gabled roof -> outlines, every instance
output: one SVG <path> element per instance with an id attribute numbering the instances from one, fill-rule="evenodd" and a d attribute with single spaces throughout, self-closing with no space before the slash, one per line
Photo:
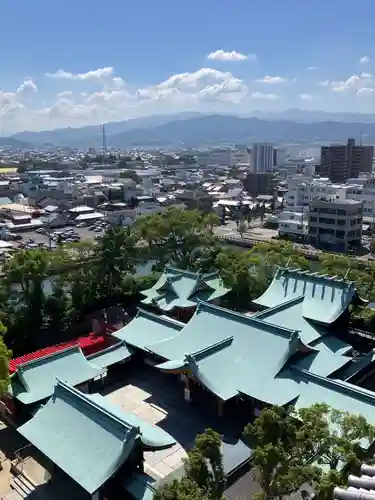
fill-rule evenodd
<path id="1" fill-rule="evenodd" d="M 314 374 L 302 369 L 296 369 L 293 367 L 289 371 L 288 375 L 294 378 L 298 385 L 299 396 L 295 404 L 296 408 L 306 408 L 316 403 L 325 403 L 338 410 L 355 414 L 359 414 L 364 416 L 370 424 L 375 424 L 375 415 L 374 411 L 375 399 L 375 392 L 362 388 L 341 380 L 335 380 Z"/>
<path id="2" fill-rule="evenodd" d="M 120 419 L 123 420 L 132 426 L 139 429 L 140 436 L 140 440 L 142 443 L 144 449 L 151 450 L 159 450 L 168 448 L 176 444 L 176 440 L 172 436 L 162 429 L 155 425 L 150 424 L 140 419 L 138 416 L 131 412 L 127 412 L 121 408 L 121 407 L 99 394 L 90 394 L 86 396 L 94 402 Z"/>
<path id="3" fill-rule="evenodd" d="M 164 310 L 169 311 L 176 307 L 183 308 L 187 308 L 196 306 L 198 300 L 212 301 L 226 294 L 229 290 L 224 287 L 220 278 L 218 272 L 203 274 L 182 270 L 167 266 L 164 273 L 155 285 L 149 289 L 141 292 L 145 297 L 141 303 L 155 305 Z"/>
<path id="4" fill-rule="evenodd" d="M 288 328 L 294 328 L 298 330 L 304 342 L 308 344 L 317 340 L 324 336 L 328 333 L 326 328 L 322 325 L 317 324 L 303 317 L 303 310 L 304 296 L 302 295 L 260 312 L 252 316 L 271 324 L 276 324 Z"/>
<path id="5" fill-rule="evenodd" d="M 297 299 L 302 298 L 302 307 L 301 316 L 307 320 L 312 320 L 325 325 L 331 324 L 339 318 L 353 301 L 360 301 L 353 282 L 342 279 L 296 269 L 280 268 L 276 272 L 273 281 L 263 295 L 254 301 L 255 304 L 272 308 L 279 306 L 283 303 Z"/>
<path id="6" fill-rule="evenodd" d="M 49 397 L 53 394 L 56 381 L 56 377 L 74 386 L 87 382 L 104 373 L 103 369 L 92 364 L 87 360 L 78 346 L 74 346 L 28 362 L 18 366 L 11 378 L 10 391 L 18 400 L 25 404 L 29 404 L 38 402 Z"/>
<path id="7" fill-rule="evenodd" d="M 89 493 L 93 495 L 108 479 L 112 477 L 127 459 L 132 451 L 139 436 L 139 429 L 126 422 L 81 392 L 58 380 L 52 397 L 45 406 L 40 409 L 31 420 L 18 428 L 18 432 Z"/>
<path id="8" fill-rule="evenodd" d="M 125 342 L 119 342 L 105 349 L 92 354 L 86 357 L 92 363 L 101 368 L 106 368 L 112 365 L 131 358 L 134 351 L 126 346 Z"/>
<path id="9" fill-rule="evenodd" d="M 152 344 L 175 337 L 179 334 L 183 326 L 184 325 L 169 319 L 165 316 L 159 316 L 143 310 L 139 310 L 137 316 L 125 326 L 113 333 L 113 336 L 119 340 L 125 342 L 128 347 L 130 346 L 145 350 L 147 345 Z"/>
<path id="10" fill-rule="evenodd" d="M 313 350 L 303 344 L 297 332 L 266 323 L 260 320 L 205 303 L 199 303 L 194 315 L 177 337 L 149 346 L 149 350 L 168 360 L 158 367 L 164 371 L 189 370 L 210 390 L 223 400 L 227 400 L 241 392 L 262 401 L 281 405 L 289 402 L 297 395 L 293 389 L 294 383 L 278 376 L 293 355 L 300 351 L 308 353 Z"/>

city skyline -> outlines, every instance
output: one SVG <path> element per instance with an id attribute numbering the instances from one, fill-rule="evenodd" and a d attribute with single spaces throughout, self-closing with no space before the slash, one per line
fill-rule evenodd
<path id="1" fill-rule="evenodd" d="M 239 113 L 250 113 L 255 110 L 280 111 L 291 108 L 337 112 L 375 112 L 375 55 L 371 49 L 371 42 L 375 41 L 371 20 L 375 7 L 369 0 L 358 1 L 354 11 L 347 0 L 340 4 L 340 17 L 335 6 L 327 6 L 321 1 L 304 3 L 288 0 L 282 6 L 274 1 L 248 2 L 237 0 L 230 6 L 218 0 L 192 1 L 187 5 L 178 5 L 170 0 L 163 0 L 157 4 L 147 0 L 140 5 L 128 5 L 116 0 L 110 0 L 104 4 L 85 1 L 78 5 L 70 0 L 52 3 L 42 0 L 26 3 L 21 0 L 4 1 L 0 7 L 2 38 L 8 42 L 0 46 L 0 56 L 3 62 L 0 74 L 0 136 L 24 130 L 40 130 L 71 126 L 75 127 L 157 114 L 187 111 Z"/>

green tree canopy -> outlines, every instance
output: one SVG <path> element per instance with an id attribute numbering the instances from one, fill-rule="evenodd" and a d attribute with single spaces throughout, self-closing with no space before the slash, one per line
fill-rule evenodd
<path id="1" fill-rule="evenodd" d="M 4 340 L 4 336 L 6 333 L 6 329 L 4 325 L 0 321 L 0 397 L 6 392 L 9 386 L 10 381 L 9 370 L 9 361 L 12 355 L 12 353 L 5 344 Z"/>
<path id="2" fill-rule="evenodd" d="M 221 448 L 221 440 L 219 435 L 211 429 L 207 429 L 204 433 L 198 434 L 193 449 L 188 452 L 188 457 L 185 461 L 184 466 L 185 473 L 181 480 L 176 480 L 170 483 L 167 483 L 159 489 L 154 497 L 155 500 L 221 500 L 223 497 L 223 493 L 225 485 L 225 480 L 222 461 Z"/>
<path id="3" fill-rule="evenodd" d="M 347 484 L 348 474 L 358 474 L 362 462 L 372 454 L 368 448 L 375 438 L 375 427 L 369 424 L 363 416 L 351 414 L 333 409 L 324 404 L 317 404 L 295 412 L 277 407 L 264 409 L 256 420 L 245 428 L 244 434 L 253 450 L 253 462 L 257 470 L 261 491 L 258 497 L 263 500 L 273 500 L 294 493 L 308 483 L 313 486 L 319 500 L 331 499 L 334 486 Z"/>

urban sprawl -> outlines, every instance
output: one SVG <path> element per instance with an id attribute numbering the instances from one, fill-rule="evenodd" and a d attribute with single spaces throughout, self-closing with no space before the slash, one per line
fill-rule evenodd
<path id="1" fill-rule="evenodd" d="M 0 149 L 0 499 L 81 500 L 243 500 L 257 497 L 266 500 L 301 499 L 371 500 L 375 498 L 375 234 L 375 148 L 350 138 L 343 144 L 323 145 L 316 154 L 268 143 L 197 150 L 164 151 L 148 149 L 125 151 L 92 148 L 82 151 L 48 145 L 37 150 Z"/>

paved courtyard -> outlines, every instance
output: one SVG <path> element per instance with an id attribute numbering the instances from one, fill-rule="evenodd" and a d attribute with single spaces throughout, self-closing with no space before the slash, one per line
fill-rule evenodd
<path id="1" fill-rule="evenodd" d="M 152 394 L 146 390 L 130 383 L 122 387 L 117 389 L 106 396 L 113 402 L 117 404 L 127 412 L 131 412 L 147 423 L 164 428 L 163 421 L 169 420 L 173 414 L 173 410 L 169 410 L 152 402 Z M 183 458 L 186 457 L 186 452 L 182 443 L 176 441 L 176 444 L 170 448 L 163 450 L 153 452 L 149 451 L 145 451 L 145 472 L 149 474 L 156 479 L 162 479 L 183 466 Z M 175 436 L 170 432 L 173 437 Z"/>
<path id="2" fill-rule="evenodd" d="M 209 427 L 218 428 L 216 420 L 211 421 L 202 410 L 192 407 L 183 400 L 183 385 L 172 376 L 163 374 L 152 368 L 145 367 L 140 370 L 136 370 L 134 375 L 130 374 L 124 377 L 125 381 L 118 380 L 105 389 L 103 394 L 126 411 L 133 413 L 146 422 L 157 426 L 170 434 L 177 441 L 174 446 L 166 450 L 151 452 L 145 452 L 145 471 L 156 479 L 161 479 L 172 473 L 179 475 L 178 471 L 182 469 L 183 459 L 186 455 L 186 451 L 192 448 L 197 434 Z"/>

